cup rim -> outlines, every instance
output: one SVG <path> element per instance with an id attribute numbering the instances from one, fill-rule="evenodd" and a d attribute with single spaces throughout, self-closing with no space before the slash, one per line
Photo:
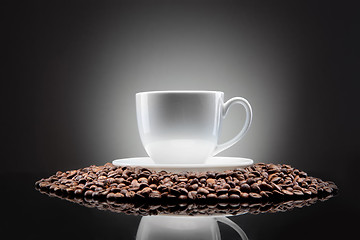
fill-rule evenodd
<path id="1" fill-rule="evenodd" d="M 164 90 L 160 90 L 158 91 L 145 91 L 136 93 L 136 95 L 151 94 L 186 94 L 190 93 L 188 94 L 213 94 L 218 93 L 225 94 L 221 91 L 217 91 L 209 90 L 211 91 L 205 90 Z"/>

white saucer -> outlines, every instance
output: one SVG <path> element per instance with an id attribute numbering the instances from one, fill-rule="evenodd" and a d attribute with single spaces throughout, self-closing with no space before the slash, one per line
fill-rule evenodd
<path id="1" fill-rule="evenodd" d="M 162 170 L 174 172 L 195 171 L 199 172 L 200 171 L 218 171 L 233 170 L 237 168 L 244 168 L 253 165 L 253 160 L 247 158 L 231 157 L 213 157 L 208 159 L 205 163 L 201 164 L 155 164 L 153 160 L 149 157 L 138 157 L 136 158 L 128 158 L 113 160 L 112 164 L 116 166 L 144 167 L 155 171 L 160 171 Z"/>

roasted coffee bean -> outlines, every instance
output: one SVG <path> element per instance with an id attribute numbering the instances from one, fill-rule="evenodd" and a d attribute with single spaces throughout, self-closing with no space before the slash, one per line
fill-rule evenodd
<path id="1" fill-rule="evenodd" d="M 115 200 L 115 193 L 110 192 L 110 193 L 107 194 L 106 198 L 111 201 L 111 200 Z"/>
<path id="2" fill-rule="evenodd" d="M 91 190 L 87 190 L 84 195 L 84 196 L 88 198 L 92 197 L 93 191 Z"/>
<path id="3" fill-rule="evenodd" d="M 255 184 L 255 182 L 254 178 L 248 178 L 246 181 L 248 185 L 252 185 L 254 182 Z"/>
<path id="4" fill-rule="evenodd" d="M 86 198 L 95 198 L 100 202 L 102 198 L 113 200 L 119 198 L 127 198 L 130 202 L 133 198 L 146 200 L 147 198 L 156 199 L 162 197 L 165 199 L 189 200 L 202 199 L 210 199 L 223 202 L 226 199 L 235 200 L 239 198 L 245 200 L 250 197 L 252 199 L 258 199 L 263 198 L 270 199 L 273 197 L 282 196 L 282 199 L 288 198 L 293 199 L 295 195 L 297 199 L 312 196 L 321 195 L 328 195 L 334 193 L 338 190 L 337 186 L 332 182 L 327 182 L 317 178 L 309 176 L 304 172 L 284 164 L 255 164 L 244 169 L 229 170 L 222 172 L 188 172 L 177 174 L 164 171 L 157 172 L 141 168 L 117 167 L 109 163 L 102 166 L 97 166 L 93 165 L 82 169 L 65 171 L 65 172 L 58 171 L 55 175 L 40 180 L 35 183 L 35 188 L 62 196 L 68 196 L 75 195 L 76 199 L 82 196 Z"/>
<path id="5" fill-rule="evenodd" d="M 262 197 L 260 194 L 252 192 L 250 192 L 249 195 L 251 198 L 256 199 L 261 199 Z"/>
<path id="6" fill-rule="evenodd" d="M 293 194 L 297 195 L 298 196 L 303 196 L 304 194 L 302 191 L 298 190 L 293 190 Z"/>
<path id="7" fill-rule="evenodd" d="M 230 190 L 229 188 L 228 194 L 229 194 L 232 195 L 230 194 L 240 195 L 241 191 L 240 190 L 235 188 L 231 188 Z"/>
<path id="8" fill-rule="evenodd" d="M 261 191 L 260 194 L 263 198 L 268 198 L 269 196 L 265 191 Z"/>
<path id="9" fill-rule="evenodd" d="M 229 197 L 229 199 L 234 200 L 240 199 L 240 196 L 236 194 L 230 194 Z"/>
<path id="10" fill-rule="evenodd" d="M 185 188 L 180 188 L 177 190 L 181 193 L 179 194 L 186 195 L 188 194 L 188 190 Z"/>
<path id="11" fill-rule="evenodd" d="M 271 185 L 274 190 L 281 191 L 281 187 L 274 183 L 271 183 Z"/>
<path id="12" fill-rule="evenodd" d="M 115 193 L 115 198 L 117 201 L 125 197 L 122 193 Z"/>
<path id="13" fill-rule="evenodd" d="M 188 192 L 188 198 L 194 200 L 192 199 L 196 199 L 197 192 L 195 191 L 192 191 Z"/>
<path id="14" fill-rule="evenodd" d="M 157 188 L 158 191 L 163 192 L 168 191 L 168 187 L 164 185 L 159 185 Z"/>
<path id="15" fill-rule="evenodd" d="M 249 194 L 245 192 L 241 192 L 240 196 L 242 199 L 246 199 L 249 198 Z"/>
<path id="16" fill-rule="evenodd" d="M 142 189 L 145 188 L 150 186 L 146 183 L 142 182 L 141 184 L 140 182 L 139 189 Z"/>
<path id="17" fill-rule="evenodd" d="M 271 191 L 272 190 L 272 186 L 271 185 L 266 183 L 267 182 L 262 182 L 259 186 L 262 191 Z"/>
<path id="18" fill-rule="evenodd" d="M 216 177 L 216 173 L 214 172 L 207 172 L 206 174 L 208 178 L 212 179 Z"/>
<path id="19" fill-rule="evenodd" d="M 280 181 L 281 179 L 281 177 L 275 177 L 271 179 L 271 182 L 276 183 Z"/>
<path id="20" fill-rule="evenodd" d="M 288 190 L 283 189 L 282 192 L 283 193 L 286 195 L 290 196 L 294 195 L 292 194 L 294 193 Z"/>
<path id="21" fill-rule="evenodd" d="M 160 199 L 161 197 L 161 193 L 158 191 L 154 191 L 150 193 L 149 192 L 149 197 L 153 199 Z"/>
<path id="22" fill-rule="evenodd" d="M 187 200 L 188 196 L 187 198 L 187 195 L 181 195 L 177 198 L 182 201 Z"/>
<path id="23" fill-rule="evenodd" d="M 177 180 L 180 182 L 184 182 L 184 183 L 188 182 L 188 178 L 187 178 L 182 177 Z"/>
<path id="24" fill-rule="evenodd" d="M 209 191 L 204 188 L 201 187 L 197 189 L 197 193 L 200 194 L 204 194 L 205 195 L 209 194 Z"/>
<path id="25" fill-rule="evenodd" d="M 142 194 L 147 196 L 148 195 L 154 190 L 149 187 L 146 187 L 140 191 Z"/>
<path id="26" fill-rule="evenodd" d="M 230 189 L 232 187 L 228 184 L 224 184 L 223 187 L 225 189 Z"/>
<path id="27" fill-rule="evenodd" d="M 258 184 L 257 183 L 253 183 L 251 186 L 251 191 L 254 192 L 259 193 L 261 190 Z"/>
<path id="28" fill-rule="evenodd" d="M 250 192 L 251 188 L 249 187 L 251 186 L 245 183 L 240 186 L 240 190 L 243 192 Z"/>
<path id="29" fill-rule="evenodd" d="M 207 196 L 208 199 L 216 199 L 217 197 L 217 195 L 213 193 L 209 193 Z"/>
<path id="30" fill-rule="evenodd" d="M 135 196 L 135 192 L 133 191 L 127 191 L 125 195 L 127 198 L 133 198 Z"/>
<path id="31" fill-rule="evenodd" d="M 206 200 L 206 196 L 201 194 L 197 194 L 196 197 L 198 200 Z"/>
<path id="32" fill-rule="evenodd" d="M 157 185 L 155 184 L 151 184 L 149 187 L 154 190 L 157 189 Z"/>
<path id="33" fill-rule="evenodd" d="M 79 196 L 83 194 L 83 190 L 78 188 L 78 189 L 75 190 L 74 193 L 76 196 Z"/>
<path id="34" fill-rule="evenodd" d="M 207 186 L 209 187 L 213 187 L 216 182 L 216 180 L 212 178 L 209 178 L 205 181 L 207 182 Z"/>
<path id="35" fill-rule="evenodd" d="M 157 184 L 158 182 L 158 176 L 154 174 L 153 174 L 151 175 L 150 175 L 148 179 L 149 179 L 148 182 L 148 183 L 153 184 Z"/>
<path id="36" fill-rule="evenodd" d="M 199 180 L 196 178 L 195 178 L 191 180 L 190 183 L 192 185 L 199 183 Z"/>
<path id="37" fill-rule="evenodd" d="M 199 185 L 198 184 L 194 184 L 190 186 L 190 189 L 196 191 L 198 189 Z"/>
<path id="38" fill-rule="evenodd" d="M 217 173 L 216 175 L 216 179 L 223 178 L 223 179 L 227 177 L 227 174 L 223 173 Z"/>
<path id="39" fill-rule="evenodd" d="M 216 193 L 219 197 L 219 195 L 227 194 L 228 193 L 228 189 L 218 189 L 217 191 L 216 189 Z"/>
<path id="40" fill-rule="evenodd" d="M 228 200 L 229 196 L 228 198 L 228 194 L 223 194 L 217 197 L 219 198 L 217 199 L 222 200 Z"/>
<path id="41" fill-rule="evenodd" d="M 170 194 L 177 196 L 179 196 L 180 195 L 180 191 L 179 190 L 174 188 L 170 188 Z"/>

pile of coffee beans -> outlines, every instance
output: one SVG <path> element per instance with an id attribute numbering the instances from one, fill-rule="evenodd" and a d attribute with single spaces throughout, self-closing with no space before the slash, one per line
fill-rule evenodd
<path id="1" fill-rule="evenodd" d="M 171 215 L 194 216 L 238 215 L 249 214 L 271 213 L 284 212 L 299 208 L 312 205 L 319 201 L 325 201 L 332 197 L 332 194 L 321 197 L 312 197 L 304 199 L 295 199 L 284 201 L 270 202 L 272 201 L 244 202 L 222 202 L 202 201 L 201 203 L 197 202 L 163 202 L 159 203 L 137 202 L 125 202 L 103 201 L 99 199 L 75 197 L 70 195 L 58 195 L 54 192 L 39 191 L 52 197 L 56 197 L 90 208 L 96 208 L 100 210 L 108 211 L 130 215 L 144 216 L 159 215 Z"/>
<path id="2" fill-rule="evenodd" d="M 156 202 L 160 201 L 185 202 L 196 202 L 200 201 L 215 202 L 247 202 L 283 200 L 308 198 L 318 196 L 324 196 L 336 193 L 338 188 L 333 182 L 325 181 L 318 178 L 309 176 L 305 172 L 284 164 L 270 164 L 258 163 L 244 169 L 241 168 L 222 172 L 194 172 L 174 173 L 163 171 L 157 172 L 144 168 L 120 167 L 108 163 L 103 166 L 91 166 L 76 170 L 72 170 L 63 172 L 59 171 L 54 175 L 40 180 L 35 183 L 35 187 L 42 191 L 51 192 L 57 195 L 78 198 L 93 199 L 110 202 Z"/>

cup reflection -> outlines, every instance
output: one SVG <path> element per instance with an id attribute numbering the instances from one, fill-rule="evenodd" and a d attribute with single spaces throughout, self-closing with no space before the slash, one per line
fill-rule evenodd
<path id="1" fill-rule="evenodd" d="M 136 240 L 175 239 L 180 239 L 215 240 L 221 239 L 220 230 L 218 225 L 218 221 L 223 223 L 233 228 L 238 233 L 240 237 L 239 239 L 246 240 L 248 239 L 244 231 L 239 226 L 229 219 L 225 217 L 220 217 L 202 216 L 198 217 L 188 216 L 146 216 L 141 219 L 137 233 Z"/>

